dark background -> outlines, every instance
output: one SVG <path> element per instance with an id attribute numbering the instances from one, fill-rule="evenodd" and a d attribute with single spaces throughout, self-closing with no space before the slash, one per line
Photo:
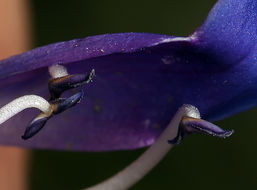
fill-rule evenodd
<path id="1" fill-rule="evenodd" d="M 189 35 L 203 22 L 209 11 L 214 4 L 215 0 L 144 0 L 119 1 L 115 0 L 104 1 L 68 0 L 34 0 L 32 4 L 34 20 L 35 47 L 55 42 L 105 33 L 132 32 L 142 32 L 157 33 L 181 36 Z M 133 190 L 180 189 L 216 190 L 231 189 L 257 189 L 257 151 L 256 147 L 257 141 L 255 137 L 257 133 L 257 110 L 252 110 L 216 123 L 223 128 L 234 128 L 236 132 L 231 138 L 223 140 L 210 137 L 194 135 L 186 139 L 182 144 L 171 151 L 160 164 L 141 181 L 131 189 Z M 141 150 L 98 153 L 87 153 L 44 151 L 34 151 L 31 167 L 31 190 L 43 190 L 47 189 L 54 190 L 73 190 L 84 188 L 99 182 L 116 173 L 137 158 L 145 149 Z"/>

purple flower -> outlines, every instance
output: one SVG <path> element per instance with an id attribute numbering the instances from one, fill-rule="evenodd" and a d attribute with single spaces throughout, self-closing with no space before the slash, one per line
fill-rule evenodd
<path id="1" fill-rule="evenodd" d="M 25 53 L 2 60 L 0 65 L 1 87 L 2 91 L 1 102 L 3 106 L 17 97 L 32 94 L 38 95 L 47 99 L 49 95 L 48 82 L 50 78 L 48 68 L 55 65 L 64 65 L 69 74 L 78 74 L 89 73 L 93 68 L 97 73 L 93 83 L 83 86 L 85 93 L 84 99 L 78 98 L 80 104 L 50 119 L 40 133 L 29 140 L 25 141 L 18 137 L 22 134 L 29 121 L 39 114 L 34 110 L 27 110 L 2 124 L 0 143 L 39 148 L 64 149 L 81 150 L 93 151 L 131 149 L 151 145 L 162 132 L 180 106 L 184 104 L 191 104 L 197 107 L 201 113 L 203 119 L 215 121 L 256 106 L 256 76 L 255 71 L 256 53 L 256 1 L 223 0 L 217 3 L 202 26 L 189 37 L 177 37 L 162 35 L 138 33 L 107 34 L 53 44 L 35 49 Z M 76 93 L 67 90 L 65 97 L 69 97 Z M 44 117 L 42 123 L 50 118 Z"/>
<path id="2" fill-rule="evenodd" d="M 206 121 L 216 121 L 253 107 L 257 105 L 257 76 L 256 72 L 257 54 L 256 42 L 257 38 L 257 2 L 253 0 L 219 0 L 202 26 L 188 37 L 179 37 L 142 33 L 127 33 L 102 35 L 62 42 L 38 48 L 22 54 L 0 61 L 1 93 L 1 104 L 6 106 L 0 109 L 0 122 L 4 122 L 0 129 L 0 144 L 15 145 L 37 148 L 64 149 L 71 149 L 75 151 L 104 151 L 109 150 L 132 149 L 147 146 L 156 142 L 135 164 L 127 168 L 126 179 L 130 179 L 135 168 L 142 167 L 143 175 L 165 155 L 157 155 L 156 161 L 144 168 L 146 157 L 150 155 L 154 157 L 153 150 L 164 148 L 166 153 L 175 144 L 179 143 L 186 135 L 193 133 L 202 133 L 220 137 L 226 137 L 231 135 L 233 131 L 226 131 Z M 40 108 L 41 112 L 31 109 L 27 110 L 20 114 L 16 115 L 19 111 L 30 107 Z M 24 132 L 23 139 L 19 138 Z M 118 181 L 122 181 L 118 175 Z"/>

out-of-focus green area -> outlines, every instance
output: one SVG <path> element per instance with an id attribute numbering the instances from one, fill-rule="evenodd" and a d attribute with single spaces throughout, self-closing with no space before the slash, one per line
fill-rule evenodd
<path id="1" fill-rule="evenodd" d="M 46 0 L 41 1 L 35 0 L 32 4 L 34 17 L 35 35 L 35 46 L 39 46 L 54 42 L 67 40 L 105 33 L 130 32 L 141 32 L 158 33 L 182 36 L 188 35 L 201 24 L 216 0 L 161 0 L 157 1 L 149 0 L 133 0 L 127 1 L 111 0 L 107 1 L 65 0 L 60 1 Z M 231 138 L 223 140 L 210 137 L 194 135 L 186 139 L 182 144 L 171 151 L 160 164 L 132 189 L 137 190 L 190 189 L 204 190 L 243 189 L 257 189 L 257 151 L 256 147 L 257 141 L 255 137 L 257 133 L 257 110 L 252 110 L 217 123 L 221 127 L 229 129 L 234 128 L 236 132 Z M 140 150 L 103 153 L 86 153 L 43 151 L 34 151 L 31 170 L 31 190 L 37 190 L 53 189 L 72 190 L 84 188 L 99 182 L 116 173 L 137 158 L 145 149 Z"/>

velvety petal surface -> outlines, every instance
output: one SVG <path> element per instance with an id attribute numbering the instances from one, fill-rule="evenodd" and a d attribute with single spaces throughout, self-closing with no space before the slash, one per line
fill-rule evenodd
<path id="1" fill-rule="evenodd" d="M 96 74 L 94 81 L 85 87 L 85 97 L 78 105 L 50 119 L 42 130 L 34 137 L 24 142 L 20 137 L 24 132 L 27 125 L 39 112 L 31 109 L 19 114 L 2 125 L 0 129 L 0 143 L 5 144 L 39 148 L 62 149 L 85 151 L 94 151 L 130 149 L 151 145 L 169 122 L 179 107 L 183 104 L 192 104 L 199 109 L 204 119 L 212 121 L 227 117 L 256 105 L 257 90 L 256 85 L 257 80 L 256 67 L 256 48 L 248 38 L 247 34 L 252 38 L 253 34 L 250 28 L 245 36 L 238 32 L 242 39 L 246 39 L 252 51 L 245 51 L 246 45 L 239 49 L 235 50 L 234 38 L 228 38 L 226 29 L 232 25 L 226 26 L 221 18 L 220 23 L 213 19 L 221 11 L 229 12 L 235 3 L 240 1 L 225 0 L 219 1 L 205 23 L 193 36 L 186 38 L 180 37 L 176 38 L 164 35 L 137 33 L 110 34 L 102 35 L 53 44 L 32 50 L 26 53 L 9 58 L 0 62 L 1 91 L 0 96 L 0 104 L 3 105 L 20 96 L 28 94 L 37 94 L 49 99 L 47 83 L 50 77 L 47 66 L 61 64 L 66 66 L 70 74 L 77 74 L 88 73 L 95 68 Z M 215 37 L 210 30 L 222 23 L 224 32 Z M 256 6 L 256 1 L 248 1 L 242 0 L 242 4 L 246 5 L 251 4 L 253 10 Z M 64 96 L 68 96 L 78 91 L 71 91 Z M 232 54 L 234 50 L 238 52 L 233 58 Z"/>
<path id="2" fill-rule="evenodd" d="M 196 31 L 199 41 L 199 46 L 206 51 L 209 55 L 214 57 L 219 56 L 217 57 L 223 56 L 223 62 L 227 64 L 234 64 L 239 62 L 254 51 L 255 46 L 256 48 L 257 36 L 257 2 L 254 0 L 220 0 L 214 7 L 210 13 L 208 17 L 202 26 Z"/>

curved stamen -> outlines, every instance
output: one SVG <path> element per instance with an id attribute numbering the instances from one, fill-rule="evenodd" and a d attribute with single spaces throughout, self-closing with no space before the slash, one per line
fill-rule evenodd
<path id="1" fill-rule="evenodd" d="M 58 114 L 74 106 L 79 103 L 83 96 L 83 89 L 79 92 L 68 98 L 59 98 L 64 91 L 81 86 L 86 83 L 91 82 L 93 77 L 95 76 L 95 72 L 93 68 L 89 75 L 69 75 L 65 67 L 61 65 L 54 65 L 49 67 L 49 73 L 54 78 L 49 81 L 49 89 L 51 97 L 49 102 L 43 98 L 39 96 L 33 95 L 28 95 L 20 97 L 14 100 L 0 109 L 0 124 L 1 124 L 23 110 L 32 107 L 40 109 L 42 112 L 30 122 L 26 129 L 24 135 L 21 137 L 25 140 L 33 136 L 41 130 L 49 119 L 54 115 Z"/>
<path id="2" fill-rule="evenodd" d="M 159 163 L 162 159 L 171 149 L 174 145 L 167 143 L 167 140 L 175 138 L 177 135 L 178 128 L 181 120 L 183 116 L 191 116 L 200 117 L 198 109 L 193 106 L 189 105 L 183 105 L 177 112 L 167 127 L 152 146 L 145 152 L 135 161 L 133 163 L 117 174 L 103 182 L 95 186 L 85 189 L 86 190 L 124 190 L 129 188 L 132 186 L 145 176 L 155 165 Z"/>
<path id="3" fill-rule="evenodd" d="M 25 109 L 30 108 L 36 108 L 47 114 L 47 115 L 52 113 L 52 108 L 48 101 L 41 97 L 36 95 L 25 95 L 14 100 L 9 103 L 1 108 L 0 109 L 0 124 L 1 124 L 12 117 Z"/>
<path id="4" fill-rule="evenodd" d="M 132 186 L 145 176 L 155 165 L 159 163 L 162 159 L 174 146 L 174 144 L 168 144 L 168 140 L 176 138 L 178 133 L 179 126 L 181 125 L 181 121 L 184 117 L 188 117 L 197 119 L 197 122 L 200 118 L 200 114 L 197 108 L 193 106 L 189 105 L 183 105 L 177 112 L 167 127 L 152 146 L 146 151 L 135 161 L 123 170 L 117 174 L 103 182 L 99 184 L 84 190 L 124 190 L 129 188 Z M 217 129 L 215 126 L 215 130 Z"/>

